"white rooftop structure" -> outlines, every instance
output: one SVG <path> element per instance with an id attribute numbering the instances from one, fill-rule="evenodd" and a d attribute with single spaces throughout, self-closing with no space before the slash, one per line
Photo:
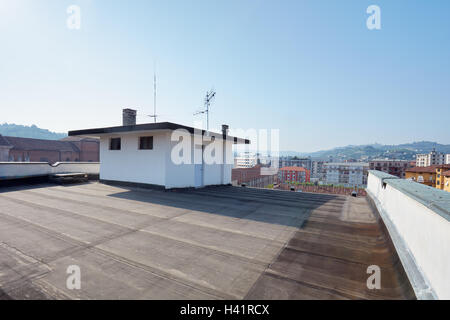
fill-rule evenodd
<path id="1" fill-rule="evenodd" d="M 232 144 L 248 144 L 249 140 L 232 137 L 228 135 L 228 126 L 224 125 L 222 133 L 214 133 L 203 130 L 168 122 L 141 124 L 137 125 L 135 110 L 125 109 L 123 114 L 124 126 L 70 131 L 68 136 L 95 137 L 100 139 L 100 180 L 107 183 L 137 184 L 168 189 L 175 188 L 202 187 L 210 185 L 224 185 L 231 184 L 231 172 L 233 164 Z"/>

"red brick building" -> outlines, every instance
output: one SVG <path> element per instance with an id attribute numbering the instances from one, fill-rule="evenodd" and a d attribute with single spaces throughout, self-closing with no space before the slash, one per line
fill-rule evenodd
<path id="1" fill-rule="evenodd" d="M 296 182 L 301 183 L 310 182 L 310 172 L 309 170 L 302 167 L 284 167 L 279 170 L 279 179 L 281 183 L 290 182 Z"/>
<path id="2" fill-rule="evenodd" d="M 20 162 L 47 162 L 51 163 L 60 162 L 99 162 L 99 141 L 94 139 L 86 139 L 74 138 L 59 140 L 48 140 L 13 137 L 6 137 L 0 135 L 2 147 L 2 157 L 1 161 Z"/>
<path id="3" fill-rule="evenodd" d="M 237 182 L 239 185 L 261 177 L 261 165 L 257 165 L 251 168 L 236 168 L 232 169 L 232 179 L 230 180 Z"/>
<path id="4" fill-rule="evenodd" d="M 100 162 L 99 155 L 99 139 L 86 138 L 72 137 L 68 137 L 61 140 L 62 141 L 70 142 L 76 146 L 80 150 L 79 157 L 79 161 L 84 162 Z"/>

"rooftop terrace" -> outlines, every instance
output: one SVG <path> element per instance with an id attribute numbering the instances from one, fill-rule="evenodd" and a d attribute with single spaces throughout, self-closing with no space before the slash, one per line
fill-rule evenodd
<path id="1" fill-rule="evenodd" d="M 13 187 L 0 189 L 0 299 L 263 299 L 410 299 L 416 298 L 378 214 L 365 198 L 224 187 L 172 192 L 115 187 L 97 183 L 89 183 L 84 185 L 58 186 L 48 184 Z M 374 264 L 382 267 L 381 290 L 369 290 L 366 285 L 367 267 Z M 81 267 L 81 290 L 66 289 L 67 269 L 71 264 Z"/>

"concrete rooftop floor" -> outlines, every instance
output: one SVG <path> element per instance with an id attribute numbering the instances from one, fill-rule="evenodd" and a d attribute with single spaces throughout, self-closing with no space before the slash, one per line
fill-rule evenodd
<path id="1" fill-rule="evenodd" d="M 365 198 L 226 187 L 217 187 L 198 190 L 165 192 L 161 191 L 114 187 L 98 183 L 66 186 L 41 185 L 4 188 L 0 190 L 0 299 L 408 299 L 414 296 L 397 256 L 373 211 Z M 374 264 L 381 266 L 382 290 L 369 290 L 366 285 L 367 267 Z M 66 289 L 67 268 L 71 265 L 78 265 L 81 270 L 81 290 Z"/>

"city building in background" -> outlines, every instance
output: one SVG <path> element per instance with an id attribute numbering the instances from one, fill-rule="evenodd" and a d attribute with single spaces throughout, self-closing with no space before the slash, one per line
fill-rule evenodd
<path id="1" fill-rule="evenodd" d="M 311 178 L 312 178 L 319 181 L 323 180 L 325 178 L 325 174 L 324 161 L 313 161 L 312 164 L 311 174 Z"/>
<path id="2" fill-rule="evenodd" d="M 14 137 L 0 136 L 0 161 L 11 162 L 46 162 L 50 163 L 63 162 L 99 162 L 99 141 L 95 139 L 85 138 L 79 138 L 72 140 L 49 140 Z"/>
<path id="3" fill-rule="evenodd" d="M 405 178 L 406 174 L 406 169 L 413 167 L 411 163 L 411 161 L 405 160 L 382 160 L 376 159 L 369 162 L 369 169 L 372 170 L 376 170 L 380 171 L 396 176 L 400 178 Z"/>
<path id="4" fill-rule="evenodd" d="M 9 161 L 9 157 L 10 149 L 14 147 L 13 146 L 6 138 L 1 135 L 0 136 L 0 162 L 7 162 Z"/>
<path id="5" fill-rule="evenodd" d="M 435 187 L 442 190 L 445 190 L 446 185 L 446 181 L 448 184 L 448 180 L 446 180 L 446 174 L 447 176 L 449 169 L 450 171 L 450 165 L 442 165 L 436 167 L 436 185 Z"/>
<path id="6" fill-rule="evenodd" d="M 335 184 L 347 186 L 363 186 L 367 185 L 367 180 L 369 165 L 369 163 L 355 162 L 350 162 L 344 163 L 324 163 L 325 171 L 325 178 L 327 184 Z"/>
<path id="7" fill-rule="evenodd" d="M 442 174 L 444 178 L 443 183 L 443 187 L 442 189 L 448 192 L 450 192 L 450 170 L 443 172 Z"/>
<path id="8" fill-rule="evenodd" d="M 436 179 L 436 167 L 434 166 L 428 166 L 426 167 L 422 166 L 418 166 L 416 167 L 407 169 L 406 172 L 405 178 L 409 180 L 412 180 L 417 182 L 423 184 L 433 187 L 435 187 Z"/>
<path id="9" fill-rule="evenodd" d="M 232 185 L 239 186 L 244 184 L 250 187 L 265 188 L 266 186 L 275 184 L 278 180 L 277 181 L 278 175 L 261 175 L 261 169 L 265 166 L 259 164 L 251 168 L 232 168 Z"/>
<path id="10" fill-rule="evenodd" d="M 422 184 L 428 185 L 428 186 L 441 189 L 442 184 L 445 183 L 445 179 L 442 178 L 442 174 L 450 169 L 450 165 L 433 165 L 426 167 L 419 167 L 419 166 L 412 168 L 407 169 L 405 177 L 406 179 L 415 181 Z"/>
<path id="11" fill-rule="evenodd" d="M 312 167 L 312 159 L 309 157 L 304 158 L 292 157 L 281 157 L 279 160 L 279 166 L 280 168 L 287 167 L 302 167 L 310 171 L 311 173 Z"/>
<path id="12" fill-rule="evenodd" d="M 91 138 L 69 137 L 61 139 L 60 141 L 69 142 L 76 146 L 80 150 L 79 161 L 84 162 L 100 162 L 100 156 L 99 147 L 100 143 L 99 139 Z"/>
<path id="13" fill-rule="evenodd" d="M 435 148 L 430 153 L 426 154 L 417 154 L 416 157 L 416 166 L 419 167 L 428 167 L 434 165 L 438 165 L 445 164 L 446 160 L 446 155 L 443 153 L 436 152 Z"/>
<path id="14" fill-rule="evenodd" d="M 445 159 L 445 164 L 450 164 L 450 154 L 446 154 Z"/>
<path id="15" fill-rule="evenodd" d="M 310 182 L 310 171 L 307 169 L 303 167 L 293 166 L 289 166 L 291 167 L 282 167 L 279 171 L 278 175 L 280 183 L 303 183 Z"/>
<path id="16" fill-rule="evenodd" d="M 234 167 L 237 168 L 251 168 L 257 165 L 258 163 L 257 153 L 247 152 L 243 152 L 236 156 L 234 160 Z"/>

